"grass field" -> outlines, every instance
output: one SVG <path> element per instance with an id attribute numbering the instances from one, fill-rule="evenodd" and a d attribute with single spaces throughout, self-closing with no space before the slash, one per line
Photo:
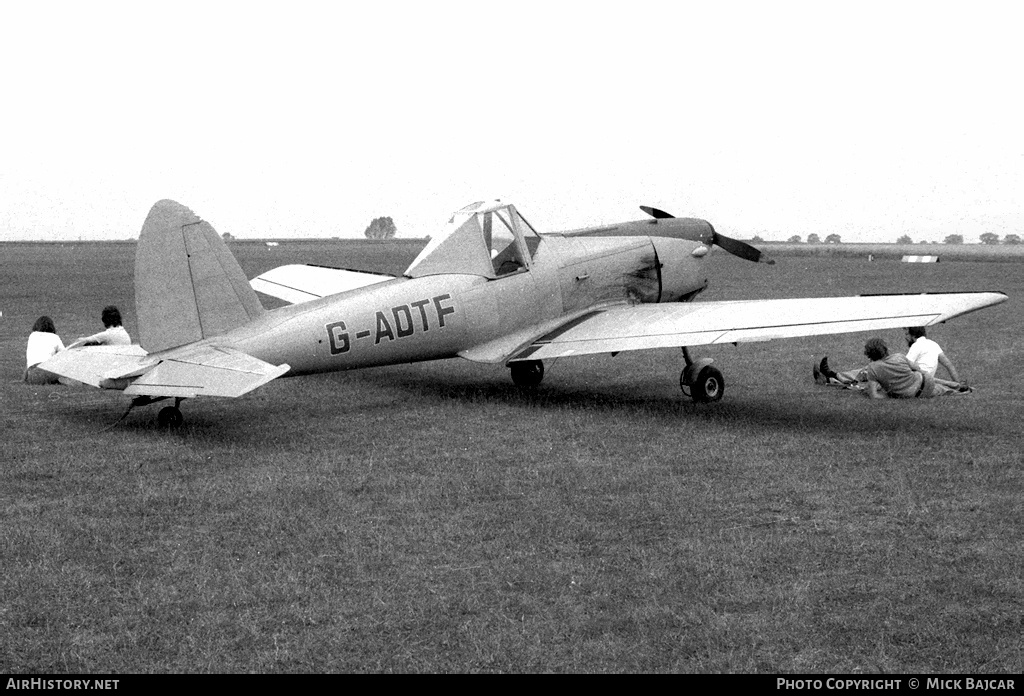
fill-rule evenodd
<path id="1" fill-rule="evenodd" d="M 756 245 L 770 255 L 791 256 L 822 256 L 865 259 L 870 256 L 877 260 L 899 260 L 905 255 L 933 255 L 938 257 L 940 262 L 955 261 L 975 261 L 1019 263 L 1024 261 L 1024 245 L 948 244 L 845 243 L 839 244 L 794 244 L 783 242 L 769 242 Z"/>
<path id="2" fill-rule="evenodd" d="M 777 266 L 750 265 L 718 252 L 706 299 L 952 290 L 1003 290 L 1011 300 L 930 331 L 978 391 L 942 400 L 874 402 L 813 384 L 810 364 L 827 353 L 833 366 L 859 365 L 865 334 L 697 349 L 724 370 L 725 400 L 697 407 L 679 393 L 680 353 L 664 350 L 557 361 L 532 394 L 513 389 L 504 368 L 449 361 L 280 380 L 238 400 L 186 401 L 184 428 L 170 433 L 154 427 L 155 408 L 140 409 L 107 433 L 128 402 L 121 394 L 19 384 L 26 336 L 36 315 L 51 314 L 65 341 L 98 330 L 101 307 L 116 302 L 135 334 L 131 244 L 23 245 L 0 249 L 0 366 L 4 444 L 0 469 L 0 672 L 375 672 L 400 671 L 1020 673 L 1024 667 L 1023 379 L 1024 279 L 1020 264 L 965 262 L 918 265 L 820 257 L 780 257 Z M 249 276 L 287 261 L 400 271 L 415 252 L 414 245 L 231 244 Z"/>

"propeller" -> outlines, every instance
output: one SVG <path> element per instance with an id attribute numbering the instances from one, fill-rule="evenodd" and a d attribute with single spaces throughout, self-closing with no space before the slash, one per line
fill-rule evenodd
<path id="1" fill-rule="evenodd" d="M 648 206 L 641 205 L 640 209 L 647 214 L 657 219 L 664 219 L 673 218 L 674 216 L 666 212 L 659 209 Z"/>
<path id="2" fill-rule="evenodd" d="M 691 235 L 683 235 L 683 238 L 691 239 L 717 245 L 726 251 L 741 258 L 754 262 L 759 262 L 769 264 L 775 264 L 774 260 L 755 247 L 742 241 L 717 233 L 712 226 L 708 225 L 710 232 L 710 238 L 707 234 Z M 639 206 L 642 211 L 656 219 L 671 219 L 676 217 L 662 210 L 648 206 Z"/>

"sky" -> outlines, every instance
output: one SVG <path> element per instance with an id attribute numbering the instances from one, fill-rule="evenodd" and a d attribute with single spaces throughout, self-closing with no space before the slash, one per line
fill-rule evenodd
<path id="1" fill-rule="evenodd" d="M 640 204 L 710 220 L 724 235 L 775 240 L 837 233 L 845 242 L 922 241 L 960 234 L 970 243 L 984 232 L 1024 234 L 1024 171 L 1023 10 L 1010 2 L 626 2 L 302 2 L 0 2 L 0 240 L 126 239 L 136 237 L 152 203 L 166 197 L 187 205 L 217 229 L 239 238 L 360 237 L 374 217 L 392 216 L 401 238 L 438 232 L 453 211 L 475 200 L 509 200 L 542 233 L 640 218 Z"/>

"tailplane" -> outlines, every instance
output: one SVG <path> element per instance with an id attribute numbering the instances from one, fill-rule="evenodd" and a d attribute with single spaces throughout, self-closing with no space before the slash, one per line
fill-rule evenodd
<path id="1" fill-rule="evenodd" d="M 137 249 L 135 271 L 136 311 L 140 343 L 148 352 L 152 353 L 225 333 L 255 318 L 264 311 L 260 302 L 234 257 L 212 226 L 186 207 L 171 200 L 161 200 L 153 206 L 142 228 Z"/>

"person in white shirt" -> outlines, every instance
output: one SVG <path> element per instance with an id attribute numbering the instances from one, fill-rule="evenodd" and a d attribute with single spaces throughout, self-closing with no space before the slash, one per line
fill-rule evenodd
<path id="1" fill-rule="evenodd" d="M 123 328 L 120 312 L 116 306 L 111 305 L 104 308 L 100 317 L 106 330 L 86 337 L 80 337 L 67 348 L 71 349 L 82 346 L 99 345 L 131 345 L 131 339 L 127 331 Z"/>
<path id="2" fill-rule="evenodd" d="M 23 378 L 26 383 L 38 385 L 58 383 L 58 375 L 41 369 L 37 366 L 57 353 L 65 349 L 63 342 L 57 333 L 52 319 L 48 316 L 41 316 L 35 322 L 27 343 L 26 354 L 26 361 L 27 365 Z"/>
<path id="3" fill-rule="evenodd" d="M 959 383 L 960 379 L 956 368 L 946 356 L 939 345 L 926 337 L 926 331 L 924 327 L 911 327 L 906 329 L 906 337 L 909 348 L 906 354 L 907 358 L 915 363 L 921 368 L 922 372 L 934 377 L 940 364 L 945 369 L 952 381 Z"/>

